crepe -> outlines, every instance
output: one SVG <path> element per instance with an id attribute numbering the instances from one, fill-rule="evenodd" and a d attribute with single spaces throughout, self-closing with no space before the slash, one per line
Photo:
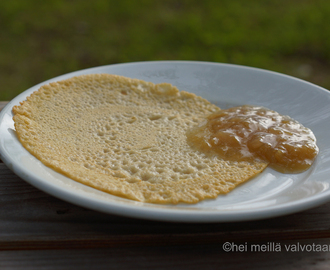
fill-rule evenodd
<path id="1" fill-rule="evenodd" d="M 206 100 L 191 93 L 180 91 L 174 86 L 167 83 L 155 84 L 141 80 L 106 74 L 91 74 L 79 76 L 45 85 L 31 95 L 18 106 L 13 107 L 14 119 L 17 136 L 24 147 L 45 165 L 74 180 L 99 190 L 118 196 L 143 202 L 167 204 L 188 203 L 195 203 L 208 198 L 215 198 L 220 194 L 224 194 L 261 172 L 268 164 L 261 162 L 240 162 L 226 161 L 214 156 L 210 156 L 190 147 L 187 142 L 186 132 L 202 120 L 205 116 L 220 109 Z"/>

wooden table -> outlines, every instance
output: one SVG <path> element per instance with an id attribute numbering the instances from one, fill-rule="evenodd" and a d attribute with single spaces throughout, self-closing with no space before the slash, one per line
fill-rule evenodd
<path id="1" fill-rule="evenodd" d="M 190 224 L 159 222 L 134 219 L 100 213 L 73 205 L 55 198 L 29 185 L 10 171 L 4 163 L 0 162 L 0 269 L 221 269 L 325 269 L 330 269 L 330 203 L 311 210 L 283 217 L 247 222 L 204 224 Z M 224 250 L 229 247 L 234 250 L 228 252 Z M 0 102 L 0 110 L 6 103 Z"/>

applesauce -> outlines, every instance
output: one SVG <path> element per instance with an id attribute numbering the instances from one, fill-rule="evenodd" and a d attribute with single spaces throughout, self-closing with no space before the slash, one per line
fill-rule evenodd
<path id="1" fill-rule="evenodd" d="M 276 112 L 263 107 L 245 105 L 218 111 L 210 115 L 198 126 L 188 131 L 187 136 L 188 143 L 193 147 L 203 152 L 211 154 L 216 154 L 224 159 L 234 161 L 246 161 L 261 160 L 269 163 L 269 166 L 283 173 L 298 173 L 307 170 L 313 163 L 317 155 L 319 150 L 316 144 L 316 139 L 312 131 L 288 116 L 282 115 Z"/>

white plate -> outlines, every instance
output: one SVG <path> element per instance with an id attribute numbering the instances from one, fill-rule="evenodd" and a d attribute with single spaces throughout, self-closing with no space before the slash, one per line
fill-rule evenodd
<path id="1" fill-rule="evenodd" d="M 161 61 L 157 62 L 142 62 L 112 65 L 93 68 L 75 72 L 57 77 L 30 88 L 12 100 L 3 110 L 0 115 L 0 153 L 2 161 L 19 176 L 36 187 L 56 197 L 81 206 L 106 213 L 156 220 L 188 222 L 222 222 L 252 220 L 278 216 L 300 211 L 320 205 L 330 200 L 330 92 L 313 84 L 288 76 L 264 70 L 234 65 L 201 62 L 179 61 Z M 61 175 L 44 166 L 24 149 L 17 139 L 14 128 L 11 109 L 43 84 L 52 81 L 61 80 L 77 75 L 91 73 L 108 73 L 146 80 L 156 83 L 168 82 L 176 86 L 180 89 L 195 93 L 207 99 L 223 108 L 242 104 L 261 105 L 277 111 L 282 114 L 287 114 L 313 130 L 317 138 L 320 151 L 318 158 L 311 169 L 301 174 L 281 174 L 268 168 L 256 178 L 240 186 L 228 194 L 213 200 L 206 200 L 194 205 L 156 205 L 132 201 L 107 194 L 83 185 Z"/>

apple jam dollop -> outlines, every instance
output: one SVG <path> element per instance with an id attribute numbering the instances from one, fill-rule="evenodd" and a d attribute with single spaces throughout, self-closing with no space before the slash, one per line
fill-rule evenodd
<path id="1" fill-rule="evenodd" d="M 319 150 L 316 144 L 316 139 L 312 131 L 288 116 L 280 114 L 272 110 L 263 107 L 246 105 L 218 111 L 210 115 L 199 125 L 188 131 L 187 136 L 188 143 L 193 147 L 206 153 L 215 154 L 226 160 L 237 161 L 246 161 L 250 162 L 257 160 L 268 162 L 270 167 L 278 171 L 285 173 L 298 173 L 307 170 L 313 163 L 317 155 Z"/>

